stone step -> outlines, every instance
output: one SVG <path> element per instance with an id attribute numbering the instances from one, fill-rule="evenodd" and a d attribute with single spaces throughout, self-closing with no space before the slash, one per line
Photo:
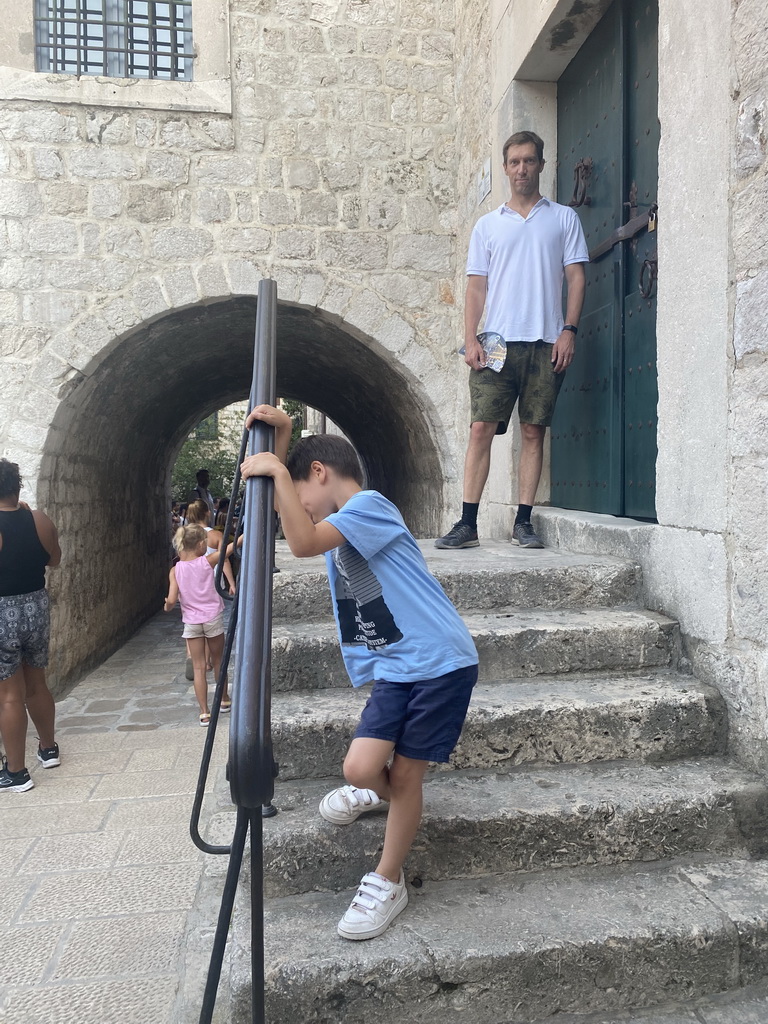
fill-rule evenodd
<path id="1" fill-rule="evenodd" d="M 462 615 L 479 651 L 481 680 L 537 676 L 545 674 L 653 668 L 675 665 L 680 631 L 675 622 L 657 613 L 637 610 L 592 609 L 588 610 L 528 610 L 504 613 L 475 613 Z M 329 623 L 303 622 L 297 625 L 274 623 L 272 647 L 272 680 L 274 691 L 347 686 L 349 679 L 344 668 L 334 627 Z"/>
<path id="2" fill-rule="evenodd" d="M 664 765 L 626 762 L 586 766 L 556 766 L 489 775 L 468 771 L 436 774 L 426 777 L 424 819 L 406 864 L 406 878 L 425 882 L 547 868 L 668 859 L 703 851 L 720 855 L 768 854 L 768 840 L 764 824 L 768 807 L 768 788 L 764 779 L 731 763 L 713 759 Z M 350 826 L 334 826 L 317 813 L 321 797 L 344 780 L 328 779 L 278 783 L 274 801 L 281 813 L 264 823 L 265 893 L 269 896 L 350 889 L 374 865 L 383 842 L 387 810 L 366 813 Z"/>
<path id="3" fill-rule="evenodd" d="M 636 604 L 640 599 L 641 571 L 635 563 L 622 559 L 570 553 L 554 549 L 528 551 L 507 543 L 485 541 L 480 548 L 453 552 L 435 549 L 433 540 L 418 541 L 429 567 L 459 610 L 490 611 L 499 608 L 581 609 Z M 294 559 L 284 542 L 278 542 L 275 563 L 282 569 L 273 580 L 273 614 L 275 621 L 314 621 L 332 616 L 330 597 L 323 558 Z"/>
<path id="4" fill-rule="evenodd" d="M 765 1024 L 768 1020 L 768 982 L 762 981 L 755 984 L 736 990 L 703 997 L 684 1003 L 669 1003 L 644 1009 L 621 1011 L 607 1015 L 603 1013 L 585 1015 L 577 1014 L 558 1014 L 547 1019 L 547 1024 Z"/>
<path id="5" fill-rule="evenodd" d="M 334 926 L 348 904 L 350 894 L 314 893 L 266 901 L 267 1018 L 271 1024 L 435 1024 L 529 1024 L 562 1013 L 607 1012 L 699 997 L 754 983 L 768 972 L 768 863 L 694 858 L 680 862 L 583 868 L 428 883 L 417 889 L 409 885 L 409 905 L 385 935 L 363 943 L 339 939 Z M 233 1022 L 247 1020 L 250 960 L 247 900 L 243 894 L 235 913 L 231 982 Z"/>
<path id="6" fill-rule="evenodd" d="M 476 685 L 460 741 L 450 763 L 453 769 L 509 770 L 517 765 L 571 763 L 620 760 L 663 761 L 724 753 L 727 740 L 727 712 L 719 691 L 688 676 L 662 672 L 651 675 L 613 675 L 526 679 Z M 370 688 L 348 689 L 274 693 L 272 712 L 273 744 L 282 779 L 339 777 L 343 760 Z"/>

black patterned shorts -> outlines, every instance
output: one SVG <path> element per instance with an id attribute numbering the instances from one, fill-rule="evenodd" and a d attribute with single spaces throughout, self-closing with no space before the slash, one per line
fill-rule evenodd
<path id="1" fill-rule="evenodd" d="M 43 668 L 47 667 L 50 630 L 49 599 L 46 590 L 42 589 L 24 595 L 0 596 L 0 680 L 8 678 L 18 670 L 23 662 L 34 668 Z"/>
<path id="2" fill-rule="evenodd" d="M 543 341 L 531 342 L 512 342 L 507 344 L 507 355 L 503 368 L 497 373 L 488 369 L 478 371 L 470 370 L 471 422 L 498 422 L 497 434 L 505 434 L 515 405 L 519 399 L 518 410 L 520 422 L 540 426 L 550 426 L 557 397 L 565 376 L 565 371 L 556 374 L 552 367 L 552 345 Z"/>

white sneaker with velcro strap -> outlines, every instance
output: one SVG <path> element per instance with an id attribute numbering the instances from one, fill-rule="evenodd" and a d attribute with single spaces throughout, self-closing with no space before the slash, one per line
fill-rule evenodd
<path id="1" fill-rule="evenodd" d="M 363 940 L 375 937 L 383 933 L 407 905 L 408 897 L 404 876 L 401 869 L 399 882 L 395 883 L 374 871 L 363 876 L 358 890 L 349 907 L 338 924 L 337 931 L 341 937 L 351 940 Z"/>
<path id="2" fill-rule="evenodd" d="M 352 824 L 362 813 L 386 806 L 386 801 L 381 800 L 373 790 L 346 785 L 330 792 L 320 801 L 319 812 L 324 819 L 335 824 L 342 825 Z"/>

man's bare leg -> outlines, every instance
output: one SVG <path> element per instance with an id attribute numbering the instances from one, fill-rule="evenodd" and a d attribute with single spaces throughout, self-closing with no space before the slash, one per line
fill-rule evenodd
<path id="1" fill-rule="evenodd" d="M 479 503 L 489 474 L 491 446 L 499 422 L 476 422 L 471 425 L 470 436 L 465 458 L 463 494 L 463 501 L 470 503 Z"/>
<path id="2" fill-rule="evenodd" d="M 535 498 L 542 471 L 543 459 L 544 440 L 547 427 L 520 423 L 522 444 L 518 470 L 519 494 L 519 504 L 534 506 Z"/>

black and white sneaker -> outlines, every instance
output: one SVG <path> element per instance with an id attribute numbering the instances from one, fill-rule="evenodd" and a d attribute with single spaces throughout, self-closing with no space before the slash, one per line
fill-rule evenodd
<path id="1" fill-rule="evenodd" d="M 530 522 L 522 522 L 514 524 L 513 531 L 512 542 L 522 547 L 534 549 L 543 549 L 545 546 L 535 531 Z"/>
<path id="2" fill-rule="evenodd" d="M 435 547 L 442 549 L 458 549 L 479 546 L 478 531 L 462 521 L 458 521 L 444 537 L 438 538 L 435 542 Z"/>
<path id="3" fill-rule="evenodd" d="M 3 757 L 3 764 L 0 770 L 0 791 L 8 791 L 23 792 L 29 790 L 35 786 L 26 767 L 17 772 L 11 772 L 7 766 L 7 760 Z"/>
<path id="4" fill-rule="evenodd" d="M 37 758 L 43 768 L 53 768 L 60 765 L 60 753 L 58 744 L 54 743 L 52 747 L 46 748 L 38 747 Z"/>

